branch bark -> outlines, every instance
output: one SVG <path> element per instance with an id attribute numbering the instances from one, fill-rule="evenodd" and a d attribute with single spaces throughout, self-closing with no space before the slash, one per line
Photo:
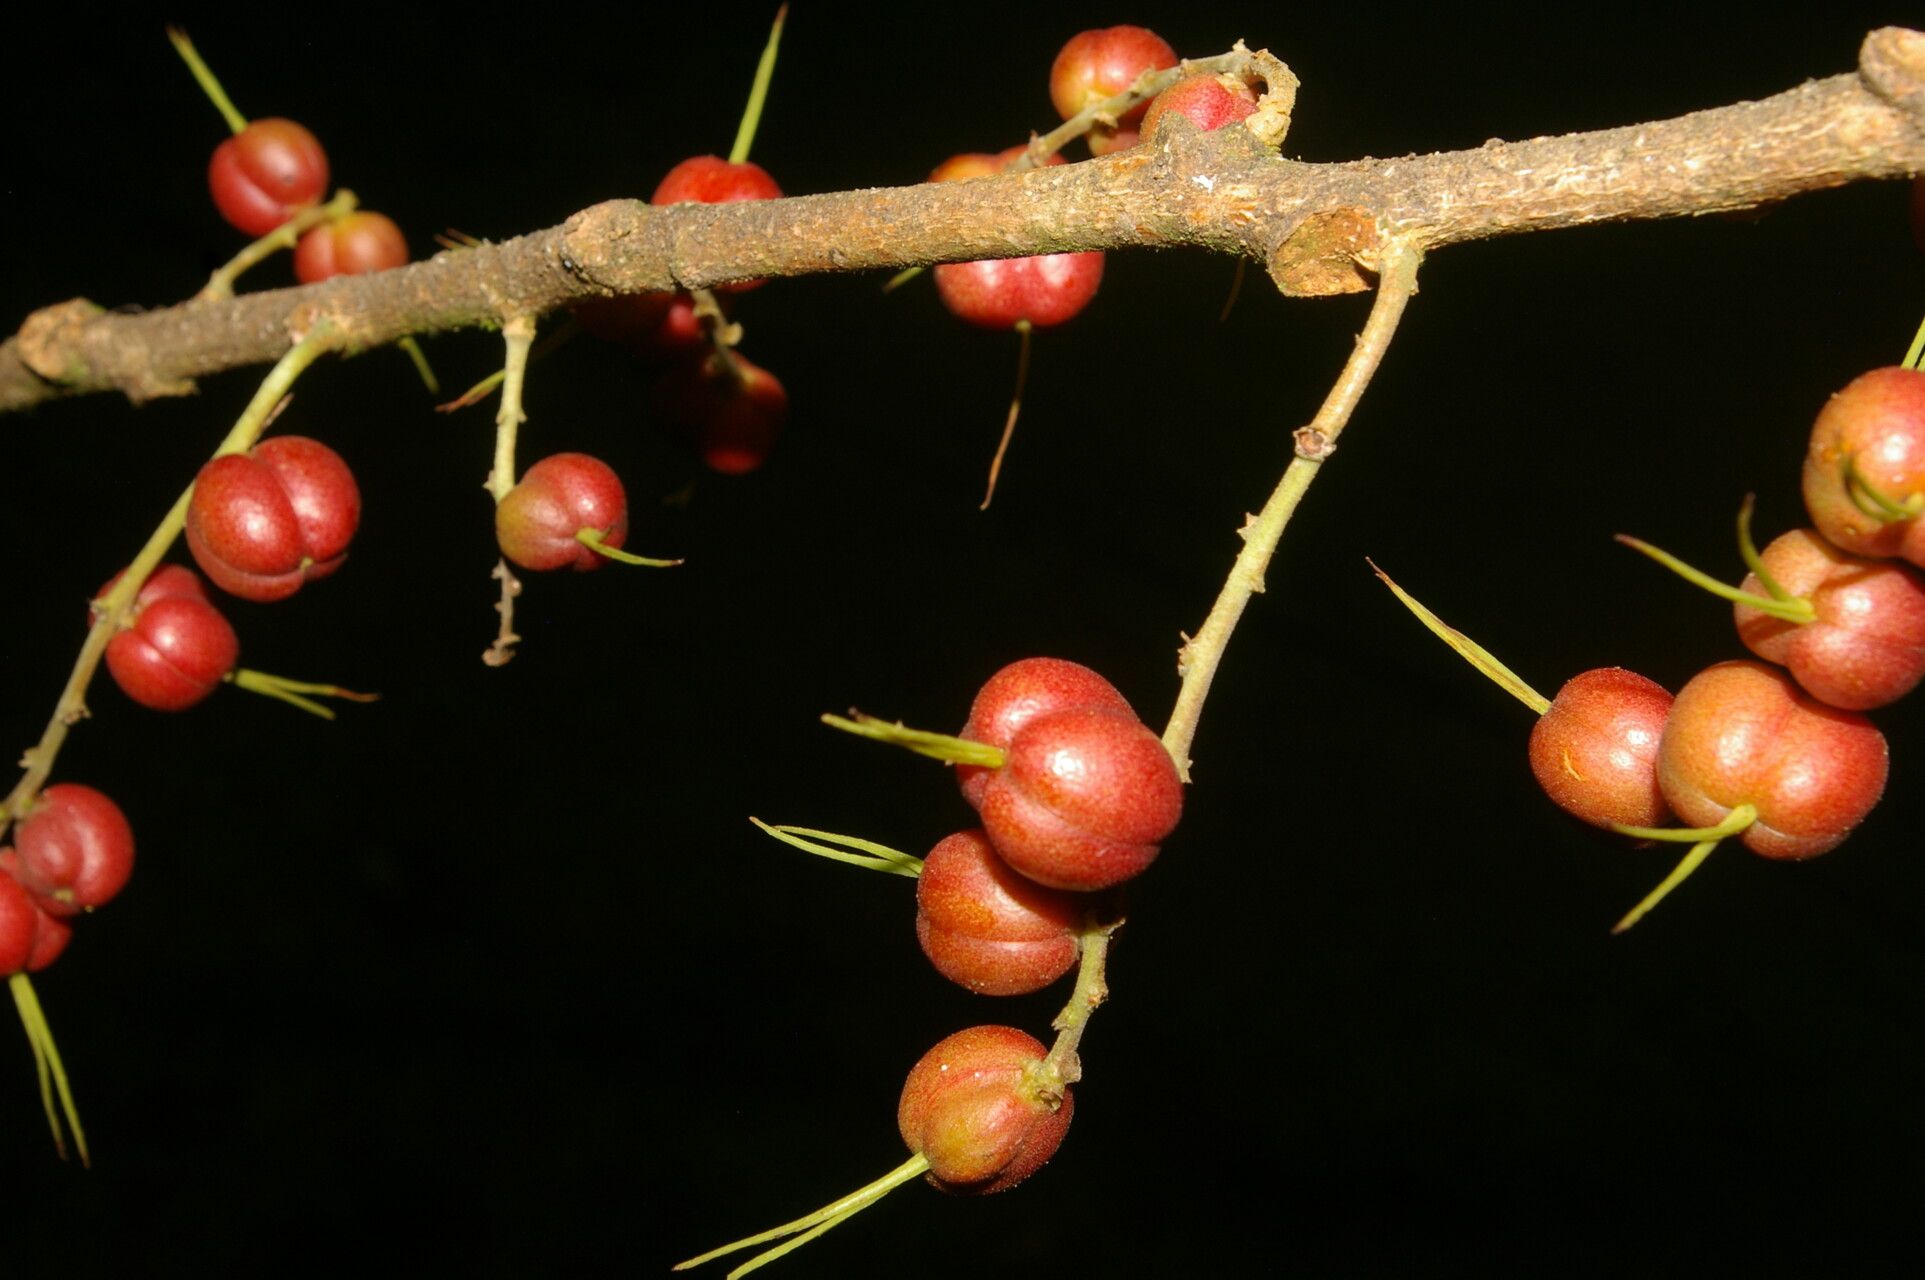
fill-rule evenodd
<path id="1" fill-rule="evenodd" d="M 705 287 L 740 279 L 877 269 L 1072 250 L 1188 246 L 1259 259 L 1284 293 L 1313 297 L 1367 288 L 1380 246 L 1394 236 L 1430 250 L 1470 240 L 1601 222 L 1686 216 L 1752 207 L 1860 180 L 1906 176 L 1925 170 L 1925 33 L 1884 27 L 1864 39 L 1858 69 L 1776 95 L 1637 126 L 1517 142 L 1492 141 L 1472 151 L 1318 165 L 1282 160 L 1245 128 L 1198 135 L 1178 122 L 1149 144 L 1107 158 L 960 183 L 844 192 L 764 202 L 659 208 L 629 199 L 594 205 L 555 227 L 496 244 L 455 251 L 393 271 L 134 314 L 111 313 L 78 298 L 34 312 L 0 348 L 0 411 L 19 410 L 56 397 L 117 389 L 134 401 L 192 392 L 197 376 L 276 359 L 321 319 L 362 349 L 414 334 L 499 325 L 507 315 L 543 315 L 574 302 L 620 293 Z"/>

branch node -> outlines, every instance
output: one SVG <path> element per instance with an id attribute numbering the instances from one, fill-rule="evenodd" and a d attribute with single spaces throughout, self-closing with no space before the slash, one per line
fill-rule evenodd
<path id="1" fill-rule="evenodd" d="M 1871 32 L 1861 45 L 1859 74 L 1873 92 L 1910 117 L 1913 128 L 1925 132 L 1925 33 L 1894 27 L 1885 27 Z"/>
<path id="2" fill-rule="evenodd" d="M 1293 433 L 1295 456 L 1310 462 L 1321 462 L 1327 460 L 1335 451 L 1336 445 L 1324 432 L 1313 426 L 1306 426 Z"/>

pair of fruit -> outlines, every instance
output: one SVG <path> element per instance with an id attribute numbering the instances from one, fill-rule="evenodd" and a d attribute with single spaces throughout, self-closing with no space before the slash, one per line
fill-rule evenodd
<path id="1" fill-rule="evenodd" d="M 359 491 L 351 471 L 337 453 L 320 441 L 298 436 L 280 436 L 263 441 L 245 453 L 223 455 L 210 460 L 199 472 L 186 516 L 184 537 L 198 565 L 217 586 L 244 599 L 267 603 L 293 594 L 307 581 L 326 577 L 340 567 L 359 522 L 361 507 Z"/>
<path id="2" fill-rule="evenodd" d="M 0 872 L 29 896 L 36 910 L 57 922 L 105 904 L 120 892 L 130 877 L 135 856 L 132 829 L 117 804 L 102 792 L 86 785 L 67 783 L 45 787 L 15 823 L 13 847 L 0 849 Z M 63 932 L 56 940 L 39 939 L 34 942 L 37 963 L 0 968 L 9 973 L 50 963 L 67 941 Z M 0 947 L 0 956 L 11 956 L 21 942 L 16 931 Z"/>

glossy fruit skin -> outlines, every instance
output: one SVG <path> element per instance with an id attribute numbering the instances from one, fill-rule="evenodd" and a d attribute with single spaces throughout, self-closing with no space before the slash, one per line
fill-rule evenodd
<path id="1" fill-rule="evenodd" d="M 177 711 L 193 707 L 214 691 L 239 661 L 238 637 L 230 623 L 208 600 L 200 578 L 182 565 L 166 565 L 155 571 L 138 592 L 126 626 L 109 640 L 104 658 L 115 683 L 135 702 L 156 710 Z M 112 581 L 101 589 L 101 596 L 112 587 Z"/>
<path id="2" fill-rule="evenodd" d="M 1925 568 L 1925 518 L 1884 522 L 1862 513 L 1852 501 L 1845 483 L 1845 464 L 1853 461 L 1862 477 L 1889 499 L 1900 502 L 1925 491 L 1925 372 L 1888 366 L 1865 373 L 1830 398 L 1814 422 L 1802 477 L 1803 496 L 1814 526 L 1828 540 L 1845 551 L 1872 557 L 1900 557 Z"/>
<path id="3" fill-rule="evenodd" d="M 1088 305 L 1101 284 L 1104 254 L 1094 251 L 940 264 L 934 268 L 935 283 L 945 307 L 964 321 L 987 329 L 1010 330 L 1024 320 L 1037 327 L 1050 327 L 1070 320 Z M 997 153 L 966 153 L 950 158 L 932 172 L 930 182 L 957 181 L 1001 172 L 1026 149 L 1019 146 Z M 1062 164 L 1061 156 L 1052 156 L 1047 164 Z"/>
<path id="4" fill-rule="evenodd" d="M 1200 131 L 1212 131 L 1247 118 L 1256 108 L 1257 96 L 1249 86 L 1240 80 L 1226 75 L 1196 75 L 1179 80 L 1150 103 L 1141 125 L 1141 136 L 1154 138 L 1163 118 L 1172 112 L 1182 115 Z"/>
<path id="5" fill-rule="evenodd" d="M 1015 995 L 1041 990 L 1075 966 L 1081 950 L 1078 936 L 1087 907 L 1081 896 L 1043 887 L 1016 873 L 997 854 L 979 827 L 948 836 L 929 851 L 917 880 L 917 937 L 926 956 L 944 977 L 983 995 Z"/>
<path id="6" fill-rule="evenodd" d="M 19 865 L 14 849 L 0 846 L 0 977 L 41 971 L 57 959 L 71 938 L 71 926 L 64 921 L 47 914 L 7 869 Z"/>
<path id="7" fill-rule="evenodd" d="M 185 539 L 199 567 L 217 586 L 242 598 L 264 603 L 285 598 L 306 582 L 327 576 L 340 567 L 359 522 L 361 507 L 358 487 L 345 462 L 328 446 L 307 437 L 283 436 L 263 441 L 245 454 L 225 455 L 212 460 L 200 471 L 186 518 Z"/>
<path id="8" fill-rule="evenodd" d="M 303 208 L 322 200 L 328 190 L 329 168 L 326 153 L 314 135 L 298 123 L 282 118 L 255 119 L 241 132 L 219 143 L 209 163 L 208 178 L 211 195 L 222 217 L 245 234 L 255 237 L 267 235 Z"/>
<path id="9" fill-rule="evenodd" d="M 295 276 L 303 283 L 314 284 L 338 275 L 351 275 L 391 269 L 407 264 L 410 256 L 404 233 L 391 219 L 378 212 L 359 210 L 305 232 L 296 245 L 293 262 Z"/>
<path id="10" fill-rule="evenodd" d="M 1801 691 L 1781 670 L 1752 660 L 1716 663 L 1692 679 L 1677 695 L 1659 752 L 1659 780 L 1666 799 L 1681 822 L 1694 828 L 1717 825 L 1740 803 L 1757 807 L 1758 819 L 1740 838 L 1750 850 L 1772 859 L 1801 859 L 1824 853 L 1841 843 L 1881 797 L 1889 767 L 1885 737 L 1861 714 L 1825 706 Z"/>
<path id="11" fill-rule="evenodd" d="M 1039 1169 L 1059 1148 L 1073 1115 L 1073 1095 L 1066 1087 L 1054 1098 L 1037 1087 L 1029 1077 L 1048 1052 L 1039 1041 L 1017 1028 L 990 1025 L 965 1029 L 938 1042 L 909 1072 L 898 1106 L 899 1131 L 910 1152 L 922 1155 L 931 1163 L 926 1180 L 941 1189 L 956 1194 L 986 1195 L 1012 1188 Z"/>
<path id="12" fill-rule="evenodd" d="M 680 162 L 665 175 L 650 198 L 650 203 L 658 206 L 689 202 L 716 204 L 780 198 L 783 192 L 766 170 L 750 161 L 735 163 L 714 155 L 699 155 Z M 760 286 L 764 280 L 752 279 L 716 286 L 719 292 L 741 293 Z"/>
<path id="13" fill-rule="evenodd" d="M 1142 73 L 1173 67 L 1180 60 L 1172 47 L 1154 32 L 1140 26 L 1120 25 L 1081 32 L 1065 43 L 1052 64 L 1049 83 L 1052 102 L 1062 119 L 1067 119 L 1095 103 L 1127 90 Z M 1099 126 L 1086 137 L 1092 153 L 1101 156 L 1134 144 L 1136 132 L 1130 127 L 1142 119 L 1145 107 L 1140 105 L 1118 118 L 1116 129 Z"/>
<path id="14" fill-rule="evenodd" d="M 1089 707 L 1135 715 L 1122 693 L 1096 671 L 1069 660 L 1038 656 L 1008 664 L 993 675 L 978 691 L 959 736 L 1006 750 L 1022 726 L 1041 713 L 1075 707 Z M 956 765 L 956 775 L 965 799 L 978 810 L 993 770 L 980 766 Z"/>
<path id="15" fill-rule="evenodd" d="M 51 916 L 68 916 L 103 905 L 123 889 L 133 869 L 134 843 L 131 828 L 118 806 L 102 792 L 82 784 L 58 784 L 44 788 L 14 830 L 16 864 L 6 868 Z"/>
<path id="16" fill-rule="evenodd" d="M 547 457 L 532 465 L 496 508 L 496 534 L 501 551 L 513 563 L 531 571 L 547 571 L 567 567 L 583 572 L 599 568 L 606 560 L 575 537 L 581 529 L 594 529 L 608 547 L 620 549 L 628 531 L 625 491 L 614 471 L 594 456 L 567 451 Z"/>
<path id="17" fill-rule="evenodd" d="M 718 354 L 669 368 L 658 380 L 651 398 L 652 412 L 664 428 L 693 447 L 711 471 L 736 476 L 755 470 L 766 460 L 787 421 L 789 406 L 786 390 L 776 377 L 737 352 L 732 353 L 741 380 L 730 374 Z"/>
<path id="18" fill-rule="evenodd" d="M 1659 826 L 1672 816 L 1659 786 L 1656 767 L 1663 731 L 1673 704 L 1672 695 L 1656 682 L 1623 668 L 1601 668 L 1583 672 L 1566 682 L 1533 728 L 1529 743 L 1530 766 L 1539 784 L 1558 806 L 1591 825 Z"/>
<path id="19" fill-rule="evenodd" d="M 1773 541 L 1760 555 L 1765 567 L 1787 592 L 1809 600 L 1818 616 L 1814 622 L 1801 624 L 1778 619 L 1744 604 L 1734 604 L 1734 618 L 1741 640 L 1758 656 L 1785 666 L 1808 693 L 1830 706 L 1861 711 L 1887 705 L 1911 691 L 1925 675 L 1925 578 L 1902 564 L 1856 557 L 1840 551 L 1812 530 L 1794 530 Z M 1749 594 L 1766 595 L 1763 584 L 1751 573 L 1740 588 Z"/>
<path id="20" fill-rule="evenodd" d="M 1176 769 L 1161 741 L 1132 714 L 1079 706 L 1036 716 L 1023 726 L 1008 746 L 1005 765 L 990 776 L 979 811 L 986 831 L 999 854 L 1018 872 L 1046 886 L 1088 892 L 1119 884 L 1145 871 L 1182 814 L 1183 792 Z"/>

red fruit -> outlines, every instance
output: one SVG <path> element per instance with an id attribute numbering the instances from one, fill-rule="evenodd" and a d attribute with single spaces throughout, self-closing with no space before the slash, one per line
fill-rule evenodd
<path id="1" fill-rule="evenodd" d="M 917 936 L 925 954 L 945 977 L 983 995 L 1024 994 L 1048 986 L 1075 965 L 1080 952 L 1079 934 L 1086 908 L 1079 896 L 1041 886 L 1016 873 L 996 854 L 981 828 L 952 834 L 930 849 L 917 880 Z"/>
<path id="2" fill-rule="evenodd" d="M 338 569 L 360 520 L 360 495 L 352 474 L 340 456 L 323 443 L 304 437 L 282 436 L 264 441 L 245 454 L 226 455 L 213 459 L 201 469 L 186 518 L 185 533 L 188 546 L 199 566 L 216 585 L 242 598 L 263 602 L 284 599 L 307 581 L 324 577 Z"/>
<path id="3" fill-rule="evenodd" d="M 1009 664 L 993 675 L 976 694 L 968 719 L 959 736 L 1007 750 L 1018 731 L 1036 715 L 1072 707 L 1088 707 L 1135 715 L 1123 695 L 1106 679 L 1086 666 L 1065 660 L 1038 656 Z M 982 766 L 957 765 L 955 770 L 965 799 L 979 810 L 992 771 Z"/>
<path id="4" fill-rule="evenodd" d="M 392 220 L 377 212 L 361 210 L 309 230 L 300 239 L 294 252 L 294 273 L 302 283 L 314 284 L 338 275 L 350 275 L 385 270 L 407 264 L 410 255 L 404 234 Z"/>
<path id="5" fill-rule="evenodd" d="M 303 126 L 287 119 L 269 118 L 252 121 L 244 130 L 219 144 L 210 161 L 208 175 L 211 194 L 221 215 L 243 233 L 256 237 L 267 235 L 303 208 L 318 202 L 327 192 L 329 173 L 327 155 L 315 136 Z"/>
<path id="6" fill-rule="evenodd" d="M 0 976 L 39 971 L 51 964 L 64 950 L 71 936 L 71 925 L 47 914 L 6 869 L 17 865 L 17 857 L 11 848 L 0 847 Z"/>
<path id="7" fill-rule="evenodd" d="M 1173 48 L 1159 36 L 1143 27 L 1120 25 L 1081 32 L 1066 42 L 1053 63 L 1050 76 L 1050 95 L 1059 115 L 1065 120 L 1094 104 L 1127 90 L 1141 74 L 1175 66 L 1179 60 Z M 1135 143 L 1135 131 L 1127 128 L 1144 117 L 1143 104 L 1118 117 L 1116 128 L 1101 124 L 1086 136 L 1092 153 L 1100 156 Z"/>
<path id="8" fill-rule="evenodd" d="M 1554 802 L 1583 821 L 1606 828 L 1615 824 L 1650 827 L 1662 824 L 1671 816 L 1658 784 L 1656 765 L 1663 731 L 1673 703 L 1672 696 L 1655 682 L 1623 668 L 1602 668 L 1583 672 L 1566 682 L 1532 729 L 1529 745 L 1530 766 L 1539 783 Z"/>
<path id="9" fill-rule="evenodd" d="M 504 555 L 520 567 L 538 572 L 568 567 L 584 572 L 598 568 L 606 559 L 577 539 L 580 530 L 592 530 L 607 547 L 620 548 L 626 537 L 628 525 L 625 492 L 617 475 L 604 463 L 588 454 L 569 452 L 549 456 L 531 466 L 496 507 L 497 541 Z"/>
<path id="10" fill-rule="evenodd" d="M 1014 1187 L 1041 1167 L 1061 1145 L 1073 1114 L 1073 1097 L 1067 1088 L 1049 1089 L 1037 1081 L 1046 1047 L 1019 1029 L 992 1025 L 971 1028 L 944 1038 L 917 1062 L 907 1077 L 898 1110 L 899 1130 L 909 1150 L 929 1160 L 928 1181 L 945 1192 L 987 1195 Z"/>
<path id="11" fill-rule="evenodd" d="M 760 166 L 748 161 L 733 163 L 715 155 L 702 155 L 689 158 L 674 166 L 662 180 L 651 197 L 650 203 L 660 206 L 688 202 L 715 204 L 780 198 L 783 193 L 773 178 Z M 758 278 L 717 286 L 720 291 L 740 293 L 758 287 L 764 282 Z"/>
<path id="12" fill-rule="evenodd" d="M 693 297 L 685 293 L 646 293 L 591 300 L 576 305 L 572 310 L 584 329 L 600 339 L 628 347 L 643 358 L 669 360 L 689 353 L 705 343 L 706 335 L 695 313 Z"/>
<path id="13" fill-rule="evenodd" d="M 1863 481 L 1894 504 L 1925 503 L 1925 371 L 1886 366 L 1863 374 L 1830 398 L 1814 423 L 1803 473 L 1803 495 L 1814 525 L 1825 538 L 1844 550 L 1866 556 L 1903 558 L 1925 568 L 1925 521 L 1918 518 L 1879 519 L 1854 500 L 1854 487 L 1848 483 L 1848 468 L 1854 468 Z"/>
<path id="14" fill-rule="evenodd" d="M 1063 323 L 1078 314 L 1095 295 L 1102 279 L 1103 253 L 1081 252 L 944 264 L 934 267 L 935 282 L 944 305 L 954 314 L 970 323 L 993 329 L 1011 329 L 1024 320 L 1039 328 Z M 999 154 L 967 153 L 950 158 L 931 173 L 931 182 L 955 181 L 1001 172 L 1025 149 L 1017 146 Z M 1049 164 L 1061 163 L 1061 156 L 1051 156 Z"/>
<path id="15" fill-rule="evenodd" d="M 1884 706 L 1911 691 L 1925 674 L 1925 581 L 1905 566 L 1847 555 L 1810 530 L 1794 530 L 1773 541 L 1760 555 L 1768 572 L 1786 592 L 1809 601 L 1817 616 L 1814 622 L 1799 623 L 1776 618 L 1742 602 L 1733 606 L 1740 639 L 1758 656 L 1787 667 L 1801 686 L 1822 702 L 1852 711 Z M 1748 576 L 1740 588 L 1751 595 L 1767 594 L 1756 573 Z"/>
<path id="16" fill-rule="evenodd" d="M 130 876 L 134 858 L 134 842 L 130 826 L 118 806 L 99 790 L 79 784 L 58 784 L 45 788 L 15 828 L 15 864 L 6 867 L 50 915 L 67 916 L 103 905 L 120 891 Z"/>
<path id="17" fill-rule="evenodd" d="M 1176 768 L 1159 739 L 1130 713 L 1079 706 L 1036 716 L 1021 728 L 1008 747 L 1005 765 L 989 777 L 980 811 L 985 829 L 1000 855 L 1021 874 L 1051 887 L 1087 891 L 1106 888 L 1139 875 L 1156 857 L 1160 841 L 1172 831 L 1181 815 L 1183 795 Z"/>
<path id="18" fill-rule="evenodd" d="M 737 352 L 730 353 L 737 373 L 733 373 L 720 355 L 712 354 L 700 361 L 679 364 L 665 372 L 654 387 L 652 406 L 661 424 L 673 434 L 691 443 L 711 470 L 730 475 L 744 474 L 758 468 L 770 453 L 788 417 L 788 396 L 779 379 Z"/>
<path id="19" fill-rule="evenodd" d="M 1153 100 L 1143 118 L 1140 134 L 1154 139 L 1161 120 L 1171 111 L 1182 115 L 1201 131 L 1212 131 L 1244 119 L 1254 112 L 1258 98 L 1251 88 L 1237 77 L 1226 75 L 1194 75 L 1179 81 Z"/>
<path id="20" fill-rule="evenodd" d="M 1692 679 L 1677 696 L 1660 746 L 1658 772 L 1663 794 L 1680 820 L 1690 827 L 1714 827 L 1741 803 L 1755 805 L 1759 817 L 1741 836 L 1746 846 L 1769 859 L 1801 859 L 1826 852 L 1841 843 L 1881 797 L 1889 765 L 1885 738 L 1863 715 L 1822 705 L 1800 691 L 1782 671 L 1747 659 L 1716 664 Z"/>
<path id="21" fill-rule="evenodd" d="M 238 639 L 229 621 L 208 601 L 199 577 L 182 565 L 166 565 L 157 570 L 140 589 L 125 627 L 109 640 L 104 659 L 116 683 L 133 701 L 157 710 L 174 711 L 190 708 L 212 693 L 238 662 Z M 98 593 L 103 595 L 114 585 L 111 581 Z"/>

